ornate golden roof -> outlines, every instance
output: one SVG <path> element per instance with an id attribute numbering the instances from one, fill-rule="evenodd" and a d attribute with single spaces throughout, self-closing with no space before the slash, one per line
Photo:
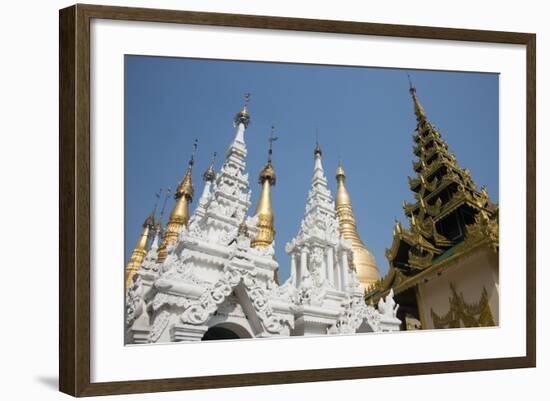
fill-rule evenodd
<path id="1" fill-rule="evenodd" d="M 380 278 L 380 276 L 374 256 L 368 250 L 359 236 L 349 194 L 345 186 L 345 172 L 340 161 L 336 171 L 337 186 L 336 203 L 336 211 L 342 236 L 352 242 L 353 260 L 353 264 L 357 272 L 357 277 L 362 286 L 366 289 Z"/>
<path id="2" fill-rule="evenodd" d="M 421 277 L 435 269 L 440 269 L 443 263 L 451 258 L 455 258 L 473 248 L 486 243 L 494 250 L 498 252 L 498 206 L 492 203 L 485 187 L 478 191 L 469 171 L 459 166 L 455 155 L 449 152 L 448 145 L 441 137 L 440 131 L 428 121 L 424 110 L 417 96 L 416 89 L 411 82 L 410 91 L 418 123 L 413 138 L 414 142 L 413 151 L 418 160 L 413 162 L 414 178 L 409 177 L 409 187 L 414 192 L 415 203 L 403 202 L 403 209 L 410 222 L 410 229 L 405 229 L 398 222 L 394 229 L 392 246 L 385 252 L 391 267 L 388 274 L 367 297 L 379 297 L 391 288 L 398 292 L 411 286 Z M 390 280 L 389 276 L 396 277 L 397 272 L 407 279 L 399 283 Z"/>

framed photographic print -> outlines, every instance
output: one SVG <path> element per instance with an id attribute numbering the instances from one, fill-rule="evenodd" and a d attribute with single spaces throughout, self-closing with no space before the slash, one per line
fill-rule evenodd
<path id="1" fill-rule="evenodd" d="M 85 5 L 76 5 L 60 11 L 60 391 L 76 396 L 132 393 L 528 367 L 535 367 L 535 40 L 534 34 Z"/>

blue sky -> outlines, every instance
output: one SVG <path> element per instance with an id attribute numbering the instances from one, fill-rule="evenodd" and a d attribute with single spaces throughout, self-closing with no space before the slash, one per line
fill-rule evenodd
<path id="1" fill-rule="evenodd" d="M 413 198 L 407 183 L 407 175 L 413 175 L 412 135 L 415 125 L 412 101 L 408 92 L 407 72 L 411 77 L 430 121 L 438 127 L 461 166 L 469 168 L 476 184 L 487 185 L 493 201 L 498 202 L 498 74 L 448 72 L 371 68 L 208 60 L 137 56 L 126 56 L 125 65 L 125 255 L 127 260 L 141 230 L 141 225 L 153 206 L 159 188 L 176 187 L 186 169 L 194 138 L 199 140 L 194 173 L 196 197 L 190 208 L 194 210 L 203 186 L 201 175 L 210 163 L 213 151 L 218 151 L 217 171 L 221 166 L 223 156 L 234 135 L 233 118 L 242 106 L 244 92 L 252 93 L 250 105 L 251 122 L 245 136 L 248 150 L 247 164 L 252 192 L 252 205 L 249 214 L 253 213 L 260 190 L 256 177 L 266 160 L 271 125 L 275 125 L 279 140 L 274 144 L 273 163 L 279 180 L 272 191 L 276 231 L 276 258 L 280 265 L 282 280 L 288 276 L 289 260 L 283 246 L 297 234 L 302 217 L 313 171 L 313 151 L 317 132 L 323 152 L 323 163 L 333 196 L 336 188 L 334 175 L 339 157 L 343 163 L 360 235 L 367 246 L 374 254 L 383 275 L 389 267 L 383 251 L 391 245 L 394 218 L 406 222 L 401 205 L 404 199 L 411 202 Z M 170 198 L 165 215 L 168 215 L 174 201 Z"/>

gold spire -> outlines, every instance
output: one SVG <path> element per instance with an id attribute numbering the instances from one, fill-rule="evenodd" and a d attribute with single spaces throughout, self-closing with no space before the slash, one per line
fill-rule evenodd
<path id="1" fill-rule="evenodd" d="M 367 249 L 359 236 L 349 194 L 345 186 L 345 173 L 341 162 L 339 162 L 336 172 L 337 187 L 336 202 L 336 211 L 339 223 L 340 231 L 344 239 L 351 240 L 352 244 L 353 258 L 353 263 L 357 272 L 357 277 L 362 286 L 366 289 L 380 278 L 380 275 L 374 257 Z"/>
<path id="2" fill-rule="evenodd" d="M 155 205 L 152 212 L 147 217 L 142 226 L 142 232 L 133 250 L 125 270 L 126 273 L 125 286 L 126 291 L 133 282 L 133 278 L 141 265 L 147 252 L 147 246 L 151 230 L 154 225 L 154 217 L 160 196 L 157 192 Z"/>
<path id="3" fill-rule="evenodd" d="M 256 238 L 251 243 L 251 247 L 267 247 L 273 242 L 275 234 L 274 225 L 274 216 L 272 206 L 270 191 L 271 187 L 276 184 L 276 177 L 272 162 L 272 144 L 278 138 L 274 136 L 274 126 L 272 126 L 272 131 L 269 140 L 269 144 L 268 161 L 260 173 L 259 178 L 259 182 L 262 186 L 262 188 L 255 214 L 258 218 Z"/>
<path id="4" fill-rule="evenodd" d="M 157 262 L 163 262 L 167 255 L 167 249 L 168 245 L 175 243 L 178 237 L 182 227 L 188 225 L 189 215 L 189 204 L 192 200 L 194 194 L 194 190 L 192 180 L 192 170 L 194 162 L 194 157 L 197 147 L 197 140 L 195 140 L 193 147 L 193 152 L 188 164 L 187 170 L 182 180 L 178 186 L 174 195 L 176 203 L 170 214 L 162 242 L 159 248 Z"/>
<path id="5" fill-rule="evenodd" d="M 414 85 L 413 85 L 409 75 L 408 74 L 409 86 L 409 91 L 412 97 L 414 105 L 414 109 L 416 117 L 417 117 L 417 121 L 424 121 L 426 120 L 426 116 L 425 111 L 418 98 L 416 94 L 416 89 Z"/>

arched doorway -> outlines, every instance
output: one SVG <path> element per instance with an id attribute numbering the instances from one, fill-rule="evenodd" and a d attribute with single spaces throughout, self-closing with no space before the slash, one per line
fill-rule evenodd
<path id="1" fill-rule="evenodd" d="M 208 329 L 204 335 L 201 340 L 204 341 L 215 340 L 238 339 L 240 338 L 235 332 L 227 328 L 218 326 L 215 326 Z"/>
<path id="2" fill-rule="evenodd" d="M 222 323 L 215 324 L 206 331 L 201 340 L 203 341 L 214 340 L 239 339 L 248 338 L 252 338 L 252 334 L 244 327 L 242 325 L 231 322 L 220 322 Z"/>

